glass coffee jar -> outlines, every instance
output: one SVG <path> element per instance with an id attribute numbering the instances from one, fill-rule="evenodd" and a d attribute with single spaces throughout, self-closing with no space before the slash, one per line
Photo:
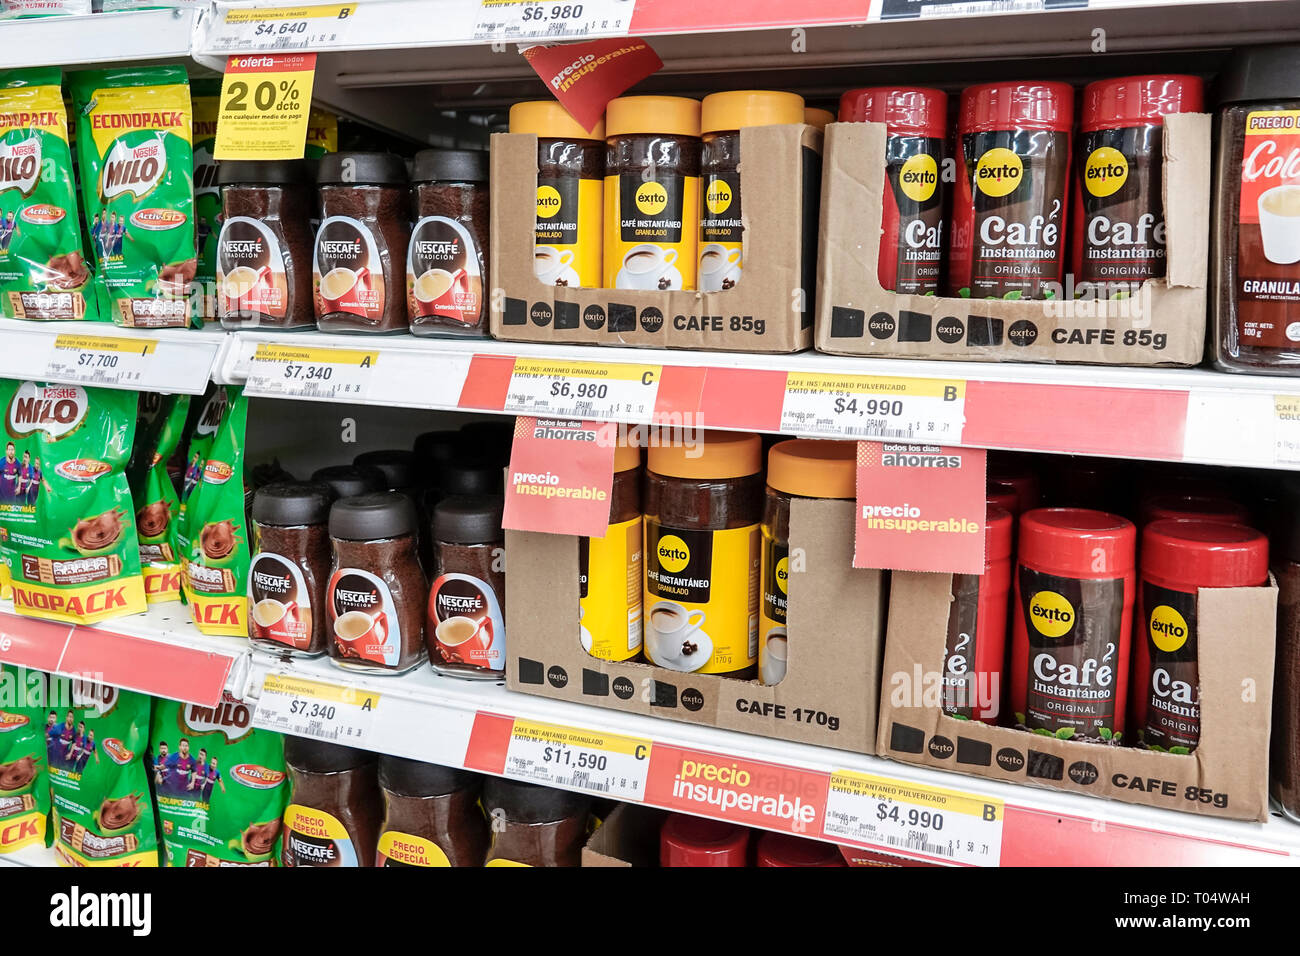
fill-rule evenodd
<path id="1" fill-rule="evenodd" d="M 429 594 L 425 634 L 429 658 L 436 671 L 456 676 L 498 679 L 505 668 L 505 555 L 502 522 L 503 501 L 501 497 L 462 495 L 442 499 L 434 509 L 432 523 L 434 581 Z"/>
<path id="2" fill-rule="evenodd" d="M 316 657 L 324 654 L 329 644 L 325 594 L 330 574 L 331 552 L 328 531 L 328 520 L 333 494 L 328 485 L 314 482 L 279 482 L 263 486 L 255 491 L 251 509 L 255 551 L 250 561 L 247 591 L 250 608 L 249 635 L 252 645 L 290 656 Z"/>
<path id="3" fill-rule="evenodd" d="M 487 857 L 487 866 L 575 867 L 581 866 L 581 850 L 587 839 L 590 798 L 583 794 L 490 776 L 484 780 L 482 805 L 487 814 L 491 833 L 491 843 Z"/>
<path id="4" fill-rule="evenodd" d="M 291 788 L 289 803 L 285 811 L 281 863 L 287 867 L 370 867 L 375 865 L 377 843 L 383 808 L 376 777 L 376 754 L 298 736 L 284 737 L 284 755 Z"/>
<path id="5" fill-rule="evenodd" d="M 413 866 L 430 867 L 478 867 L 484 865 L 489 839 L 488 825 L 479 802 L 481 778 L 473 772 L 392 756 L 382 756 L 379 761 L 378 773 L 385 811 L 378 841 L 377 865 L 387 867 Z"/>
<path id="6" fill-rule="evenodd" d="M 411 332 L 417 335 L 460 337 L 488 337 L 486 292 L 488 288 L 489 228 L 488 153 L 477 150 L 432 149 L 417 153 L 413 162 L 411 197 L 415 222 L 408 248 L 406 271 L 407 305 Z"/>
<path id="7" fill-rule="evenodd" d="M 410 232 L 406 167 L 401 157 L 386 153 L 348 152 L 328 154 L 321 159 L 318 177 L 322 222 L 316 235 L 313 266 L 313 283 L 317 326 L 325 332 L 407 332 L 409 327 L 406 298 L 406 264 Z"/>
<path id="8" fill-rule="evenodd" d="M 648 450 L 644 508 L 645 576 L 643 601 L 645 653 L 650 662 L 669 669 L 745 679 L 756 676 L 761 555 L 759 524 L 762 512 L 761 442 L 757 435 L 727 432 L 669 432 L 669 439 Z"/>
<path id="9" fill-rule="evenodd" d="M 603 538 L 579 537 L 579 635 L 583 649 L 597 659 L 618 661 L 638 661 L 642 659 L 642 614 L 643 536 L 640 488 L 642 477 L 640 448 L 622 438 L 616 446 L 608 528 Z"/>
<path id="10" fill-rule="evenodd" d="M 411 500 L 403 494 L 387 491 L 337 500 L 330 509 L 329 530 L 333 555 L 325 605 L 331 634 L 329 653 L 334 663 L 346 669 L 393 675 L 403 673 L 421 664 L 424 658 L 424 601 L 428 585 L 416 551 L 417 512 Z"/>

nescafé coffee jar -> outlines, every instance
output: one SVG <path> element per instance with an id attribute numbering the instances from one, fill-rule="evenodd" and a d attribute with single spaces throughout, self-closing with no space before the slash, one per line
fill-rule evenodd
<path id="1" fill-rule="evenodd" d="M 265 485 L 255 491 L 251 509 L 255 551 L 250 561 L 247 591 L 250 608 L 249 634 L 252 645 L 290 656 L 318 656 L 325 653 L 329 642 L 325 594 L 330 572 L 331 552 L 327 525 L 333 494 L 329 485 L 315 482 L 282 482 Z"/>
<path id="2" fill-rule="evenodd" d="M 458 337 L 486 337 L 489 242 L 488 154 L 480 150 L 435 149 L 418 152 L 413 161 L 412 203 L 415 222 L 408 247 L 406 281 L 411 332 L 418 335 Z"/>
<path id="3" fill-rule="evenodd" d="M 465 495 L 445 498 L 434 509 L 431 529 L 434 580 L 428 598 L 426 633 L 428 656 L 435 670 L 455 676 L 497 679 L 505 667 L 506 645 L 505 612 L 505 554 L 502 524 L 503 499 L 499 496 Z"/>
<path id="4" fill-rule="evenodd" d="M 303 737 L 285 736 L 284 756 L 291 787 L 289 802 L 283 817 L 284 829 L 281 862 L 285 867 L 370 867 L 374 865 L 377 840 L 383 812 L 376 776 L 376 754 Z"/>

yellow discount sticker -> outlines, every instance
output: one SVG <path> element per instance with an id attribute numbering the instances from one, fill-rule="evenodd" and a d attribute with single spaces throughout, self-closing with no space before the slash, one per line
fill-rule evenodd
<path id="1" fill-rule="evenodd" d="M 228 60 L 221 95 L 214 154 L 216 160 L 274 160 L 299 159 L 304 156 L 316 59 L 316 53 L 267 53 L 230 56 Z"/>

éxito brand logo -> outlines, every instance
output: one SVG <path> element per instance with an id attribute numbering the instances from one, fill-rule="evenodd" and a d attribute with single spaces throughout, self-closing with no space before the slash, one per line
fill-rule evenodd
<path id="1" fill-rule="evenodd" d="M 1022 183 L 1024 171 L 1023 162 L 1018 154 L 1008 148 L 996 147 L 985 152 L 978 161 L 975 172 L 975 183 L 980 192 L 992 197 L 1004 197 L 1013 192 Z"/>
<path id="2" fill-rule="evenodd" d="M 537 187 L 537 217 L 545 219 L 549 219 L 558 214 L 562 206 L 562 198 L 558 190 L 550 185 L 543 184 Z"/>
<path id="3" fill-rule="evenodd" d="M 1057 592 L 1044 590 L 1036 592 L 1031 599 L 1029 606 L 1030 618 L 1035 629 L 1045 637 L 1054 638 L 1062 637 L 1072 629 L 1075 619 L 1075 610 L 1066 598 Z"/>
<path id="4" fill-rule="evenodd" d="M 718 215 L 726 211 L 732 203 L 733 193 L 729 184 L 721 179 L 716 179 L 709 185 L 705 198 L 705 202 L 708 212 L 714 215 Z"/>
<path id="5" fill-rule="evenodd" d="M 1189 627 L 1183 616 L 1175 609 L 1167 605 L 1161 605 L 1152 609 L 1149 621 L 1149 632 L 1152 641 L 1159 650 L 1166 653 L 1175 652 L 1185 644 L 1189 636 Z"/>
<path id="6" fill-rule="evenodd" d="M 914 202 L 922 203 L 930 199 L 934 194 L 938 184 L 938 165 L 933 156 L 925 153 L 918 153 L 906 159 L 899 174 L 899 184 L 904 194 Z"/>
<path id="7" fill-rule="evenodd" d="M 684 540 L 676 535 L 664 535 L 658 540 L 657 555 L 660 566 L 669 572 L 676 573 L 684 569 L 690 561 L 690 549 Z"/>
<path id="8" fill-rule="evenodd" d="M 667 205 L 668 195 L 666 188 L 659 182 L 645 182 L 637 190 L 635 196 L 636 205 L 641 212 L 648 216 L 654 216 L 663 212 Z"/>
<path id="9" fill-rule="evenodd" d="M 1092 151 L 1085 163 L 1084 184 L 1090 194 L 1097 197 L 1104 197 L 1112 195 L 1122 188 L 1128 178 L 1129 164 L 1123 153 L 1111 147 L 1103 146 Z"/>
<path id="10" fill-rule="evenodd" d="M 783 594 L 788 594 L 788 577 L 789 573 L 788 564 L 788 557 L 782 557 L 777 563 L 774 576 L 777 584 Z"/>

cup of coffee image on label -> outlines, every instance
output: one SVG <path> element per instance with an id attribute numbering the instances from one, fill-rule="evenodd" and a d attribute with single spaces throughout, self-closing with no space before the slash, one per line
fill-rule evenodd
<path id="1" fill-rule="evenodd" d="M 602 193 L 602 182 L 598 179 L 581 179 L 572 176 L 549 179 L 539 176 L 535 233 L 535 272 L 541 282 L 548 285 L 598 287 L 601 281 L 600 233 Z"/>
<path id="2" fill-rule="evenodd" d="M 700 226 L 700 245 L 698 286 L 701 291 L 719 291 L 733 287 L 739 279 L 743 265 L 743 225 L 741 217 L 741 197 L 738 172 L 713 173 L 705 178 L 704 202 Z"/>
<path id="3" fill-rule="evenodd" d="M 355 568 L 341 568 L 332 575 L 328 585 L 326 598 L 330 624 L 336 651 L 335 658 L 345 666 L 350 659 L 391 668 L 398 666 L 402 645 L 399 619 L 395 611 L 392 597 L 386 584 L 371 572 Z"/>
<path id="4" fill-rule="evenodd" d="M 684 222 L 684 213 L 689 210 L 693 219 L 698 203 L 699 177 L 674 175 L 646 181 L 631 175 L 609 177 L 606 187 L 606 224 L 611 233 L 607 238 L 605 261 L 607 286 L 621 289 L 674 290 L 695 288 L 697 233 L 692 222 Z"/>
<path id="5" fill-rule="evenodd" d="M 289 289 L 283 252 L 274 233 L 259 221 L 250 217 L 230 217 L 223 223 L 217 247 L 216 282 L 219 316 L 254 321 L 265 319 L 283 319 L 289 310 Z"/>
<path id="6" fill-rule="evenodd" d="M 645 523 L 646 550 L 645 611 L 645 645 L 647 657 L 657 665 L 677 671 L 728 674 L 752 669 L 758 656 L 759 527 L 755 525 L 721 531 L 673 529 L 648 518 Z"/>
<path id="7" fill-rule="evenodd" d="M 463 225 L 446 217 L 430 216 L 422 219 L 415 225 L 408 248 L 407 275 L 408 310 L 412 325 L 430 324 L 446 326 L 446 322 L 432 323 L 427 320 L 433 317 L 451 320 L 469 327 L 477 326 L 482 316 L 483 302 L 481 255 L 471 234 Z"/>
<path id="8" fill-rule="evenodd" d="M 642 588 L 643 584 L 642 521 L 639 516 L 630 520 L 610 525 L 604 538 L 580 537 L 579 542 L 579 635 L 583 650 L 594 657 L 604 660 L 623 661 L 636 657 L 642 648 Z"/>
<path id="9" fill-rule="evenodd" d="M 284 813 L 284 837 L 280 862 L 287 867 L 357 867 L 361 865 L 352 839 L 343 823 L 329 813 L 291 803 Z"/>
<path id="10" fill-rule="evenodd" d="M 762 598 L 758 654 L 760 682 L 766 685 L 778 684 L 786 675 L 788 647 L 787 629 L 788 579 L 788 545 L 782 544 L 765 533 L 763 537 Z"/>
<path id="11" fill-rule="evenodd" d="M 497 595 L 490 584 L 470 575 L 450 571 L 436 579 L 430 593 L 426 633 L 431 661 L 436 669 L 445 666 L 453 670 L 471 669 L 500 672 L 504 670 L 506 634 L 504 618 Z"/>
<path id="12" fill-rule="evenodd" d="M 312 637 L 313 621 L 310 594 L 298 565 L 271 552 L 258 552 L 252 559 L 249 572 L 248 593 L 250 604 L 250 636 L 257 640 L 266 641 L 301 650 L 309 649 Z"/>
<path id="13" fill-rule="evenodd" d="M 378 245 L 372 232 L 358 220 L 349 217 L 333 216 L 323 221 L 317 236 L 313 268 L 317 318 L 340 313 L 358 315 L 377 323 L 383 320 L 385 302 L 384 273 Z"/>

